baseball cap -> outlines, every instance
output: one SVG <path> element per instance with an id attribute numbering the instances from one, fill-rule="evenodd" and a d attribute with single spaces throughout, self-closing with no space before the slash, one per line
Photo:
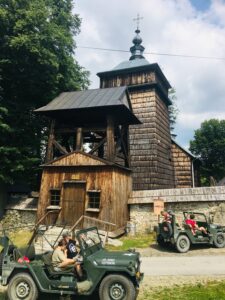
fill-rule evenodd
<path id="1" fill-rule="evenodd" d="M 71 232 L 67 231 L 63 233 L 62 236 L 63 238 L 70 237 L 71 236 Z"/>

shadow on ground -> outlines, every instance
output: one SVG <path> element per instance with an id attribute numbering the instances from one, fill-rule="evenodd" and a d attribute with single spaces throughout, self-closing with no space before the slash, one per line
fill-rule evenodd
<path id="1" fill-rule="evenodd" d="M 151 244 L 149 248 L 154 250 L 157 251 L 165 253 L 178 253 L 175 246 L 173 246 L 170 244 L 168 244 L 168 245 L 164 247 L 160 246 L 157 244 Z M 189 252 L 190 251 L 204 250 L 213 248 L 212 246 L 204 244 L 203 245 L 197 244 L 199 245 L 191 245 Z"/>
<path id="2" fill-rule="evenodd" d="M 46 295 L 40 295 L 38 299 L 39 300 L 62 300 L 66 299 L 64 300 L 69 300 L 69 299 L 65 297 L 66 298 L 60 298 L 59 296 L 48 294 L 49 295 L 44 294 Z M 75 296 L 71 297 L 71 300 L 99 300 L 99 299 L 98 295 L 94 294 L 96 295 L 93 294 L 93 295 L 86 297 L 88 296 Z"/>

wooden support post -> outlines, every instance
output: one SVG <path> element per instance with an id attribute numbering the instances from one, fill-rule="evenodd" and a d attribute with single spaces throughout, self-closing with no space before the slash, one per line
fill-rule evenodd
<path id="1" fill-rule="evenodd" d="M 126 167 L 130 167 L 130 151 L 129 134 L 129 127 L 128 125 L 124 125 L 122 129 L 122 133 L 126 151 L 125 157 L 126 157 L 125 161 L 125 165 Z"/>
<path id="2" fill-rule="evenodd" d="M 81 151 L 83 147 L 83 139 L 82 132 L 82 128 L 77 128 L 76 137 L 76 149 L 77 151 Z"/>
<path id="3" fill-rule="evenodd" d="M 51 122 L 49 135 L 48 142 L 47 150 L 45 160 L 46 163 L 52 160 L 53 158 L 53 143 L 55 136 L 55 132 L 54 134 L 55 128 L 55 120 L 52 120 Z"/>
<path id="4" fill-rule="evenodd" d="M 107 121 L 107 159 L 110 161 L 114 161 L 115 157 L 115 146 L 114 129 L 114 121 L 112 117 L 110 116 L 108 116 Z"/>

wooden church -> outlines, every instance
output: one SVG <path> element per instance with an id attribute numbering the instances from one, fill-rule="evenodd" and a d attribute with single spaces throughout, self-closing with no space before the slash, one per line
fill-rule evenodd
<path id="1" fill-rule="evenodd" d="M 35 112 L 51 118 L 51 125 L 45 162 L 43 169 L 38 210 L 38 219 L 51 208 L 59 209 L 58 221 L 72 225 L 83 215 L 90 216 L 116 224 L 116 228 L 120 228 L 125 225 L 129 218 L 127 202 L 132 190 L 143 190 L 173 188 L 192 187 L 194 183 L 193 156 L 171 139 L 168 108 L 171 102 L 168 96 L 168 91 L 171 87 L 167 79 L 157 63 L 149 63 L 143 56 L 144 49 L 138 28 L 133 41 L 134 45 L 130 48 L 131 56 L 129 60 L 121 63 L 111 70 L 98 73 L 100 80 L 100 89 L 63 93 L 44 107 L 39 108 Z"/>

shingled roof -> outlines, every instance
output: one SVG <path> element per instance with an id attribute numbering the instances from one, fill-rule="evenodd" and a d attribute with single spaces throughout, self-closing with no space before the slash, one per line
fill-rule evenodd
<path id="1" fill-rule="evenodd" d="M 130 100 L 129 95 L 125 86 L 119 87 L 100 89 L 95 89 L 82 91 L 68 92 L 61 93 L 61 94 L 45 106 L 42 107 L 35 110 L 35 112 L 51 117 L 56 118 L 64 118 L 68 119 L 72 118 L 78 122 L 84 119 L 91 121 L 97 121 L 105 119 L 107 114 L 116 115 L 117 119 L 121 124 L 125 123 L 130 124 L 139 124 L 140 122 L 134 114 L 133 114 Z"/>

